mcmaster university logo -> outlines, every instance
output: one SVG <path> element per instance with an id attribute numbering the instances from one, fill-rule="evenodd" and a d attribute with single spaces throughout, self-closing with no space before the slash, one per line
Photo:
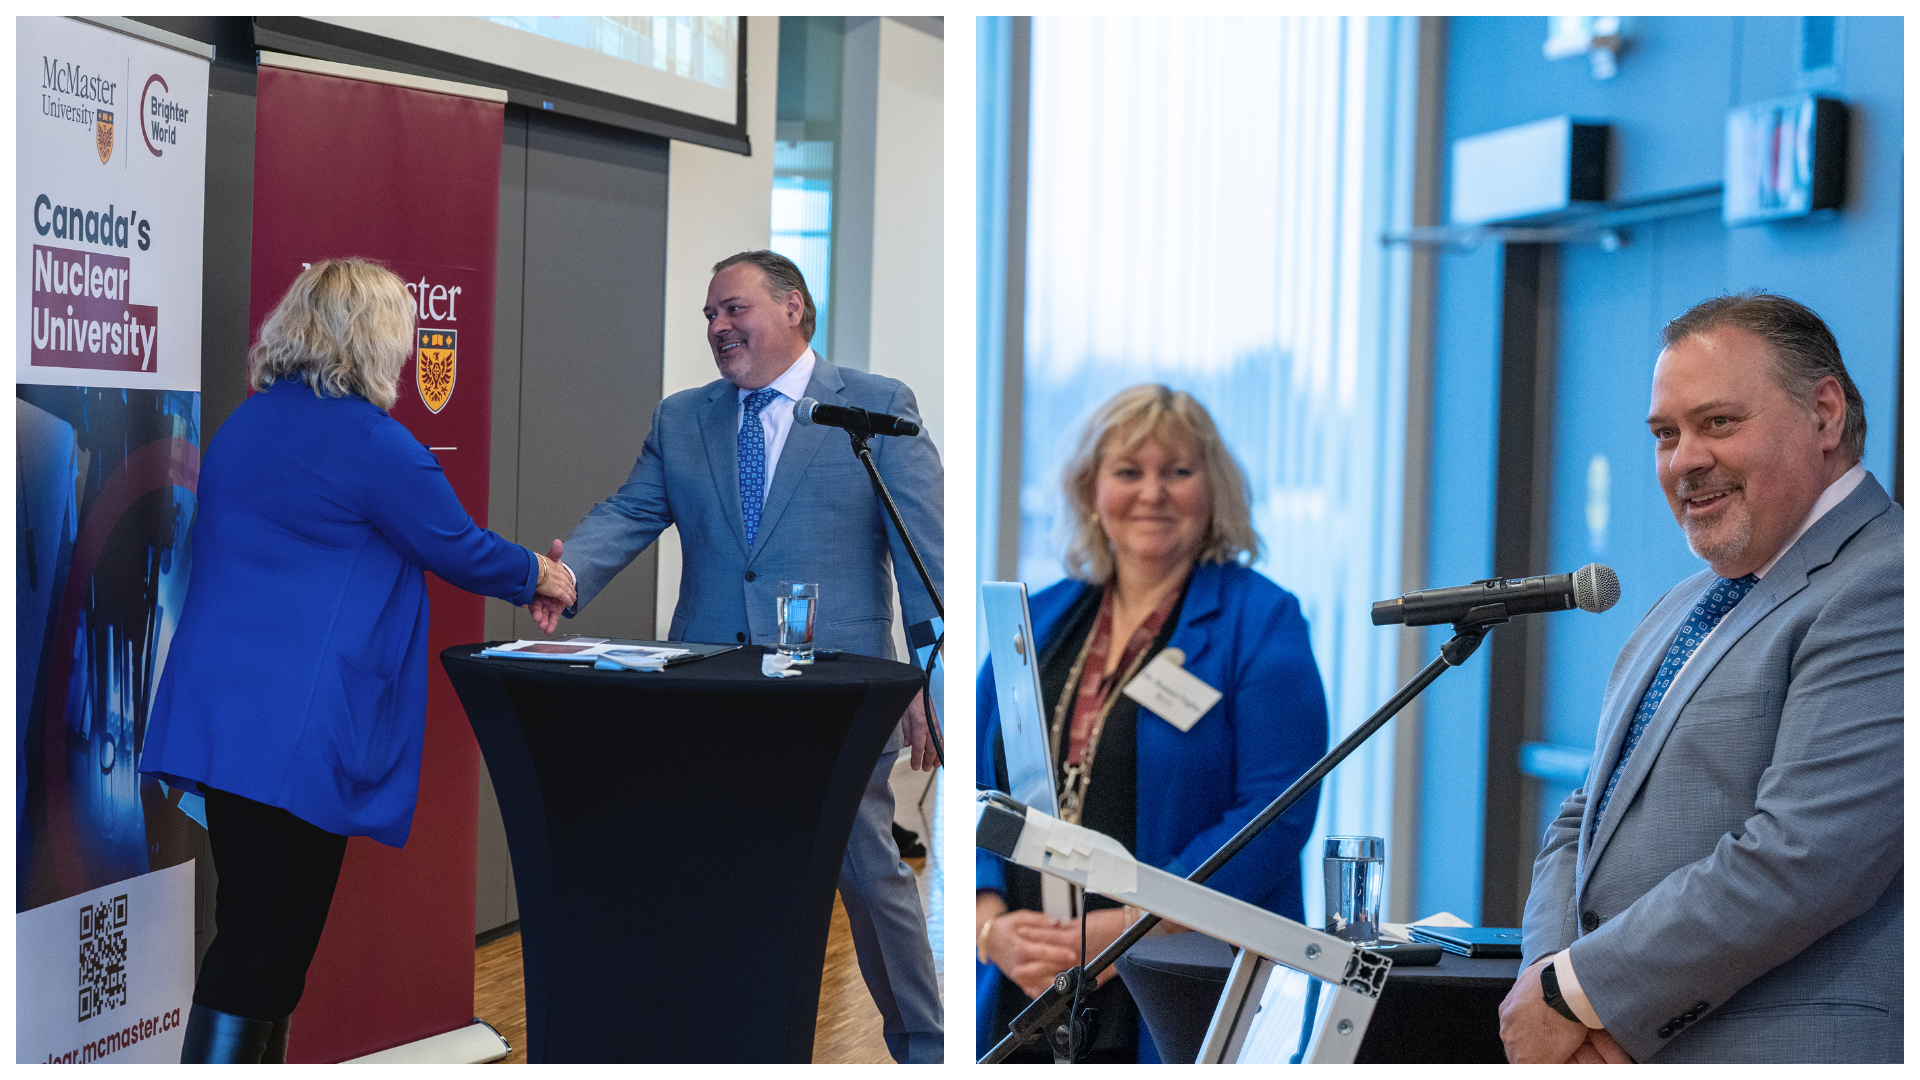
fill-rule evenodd
<path id="1" fill-rule="evenodd" d="M 99 158 L 103 165 L 108 163 L 112 155 L 114 140 L 114 114 L 105 110 L 95 110 L 96 126 L 96 144 Z"/>
<path id="2" fill-rule="evenodd" d="M 447 404 L 453 391 L 456 378 L 456 330 L 418 328 L 416 332 L 416 381 L 422 400 L 432 413 L 438 414 Z"/>

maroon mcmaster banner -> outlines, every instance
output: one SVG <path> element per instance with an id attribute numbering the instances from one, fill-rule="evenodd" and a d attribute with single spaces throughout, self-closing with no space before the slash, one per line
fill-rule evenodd
<path id="1" fill-rule="evenodd" d="M 126 371 L 157 371 L 158 307 L 130 304 L 131 275 L 129 258 L 34 244 L 32 255 L 30 358 L 31 365 Z"/>
<path id="2" fill-rule="evenodd" d="M 258 84 L 251 296 L 252 336 L 305 264 L 331 257 L 358 256 L 382 262 L 402 277 L 415 300 L 419 331 L 392 414 L 436 454 L 458 496 L 477 522 L 486 525 L 497 225 L 504 109 L 499 103 L 262 65 Z M 469 725 L 437 658 L 442 648 L 483 638 L 483 600 L 429 576 L 431 681 L 418 807 L 404 851 L 361 838 L 352 840 L 328 923 L 292 1024 L 290 1062 L 339 1061 L 463 1027 L 472 1022 L 479 755 Z"/>

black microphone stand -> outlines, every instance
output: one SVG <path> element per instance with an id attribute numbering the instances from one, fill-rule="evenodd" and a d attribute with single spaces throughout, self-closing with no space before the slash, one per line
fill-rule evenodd
<path id="1" fill-rule="evenodd" d="M 944 608 L 940 597 L 922 561 L 894 502 L 873 461 L 867 442 L 872 433 L 868 431 L 858 431 L 849 426 L 847 430 L 853 450 L 865 466 L 873 486 L 885 507 L 932 602 L 939 617 L 944 621 Z"/>
<path id="2" fill-rule="evenodd" d="M 1483 620 L 1453 624 L 1454 634 L 1436 657 L 1379 709 L 1306 772 L 1188 876 L 1189 882 L 1202 883 L 1276 820 L 1450 667 L 1459 667 L 1472 655 L 1493 625 L 1509 621 L 1503 613 L 1495 615 L 1483 608 L 1468 615 L 1488 614 Z M 1083 984 L 1090 992 L 1100 974 L 1161 921 L 1157 915 L 1145 914 L 1089 963 L 1060 973 L 1052 984 L 1009 1024 L 1010 1033 L 978 1060 L 978 1064 L 998 1064 L 1039 1033 L 1048 1032 L 1057 1063 L 1067 1061 L 1066 1049 L 1070 1044 L 1082 1046 L 1091 1041 L 1078 1038 L 1071 1027 L 1089 1023 L 1091 1018 L 1069 1016 Z"/>
<path id="3" fill-rule="evenodd" d="M 873 432 L 847 427 L 853 451 L 864 465 L 874 488 L 883 504 L 940 619 L 944 622 L 944 605 L 913 542 L 907 527 L 874 462 L 867 441 Z M 944 636 L 943 632 L 935 641 L 924 670 L 922 691 L 926 699 L 927 729 L 938 762 L 944 767 L 944 742 L 931 701 L 931 682 L 934 664 L 939 656 Z"/>

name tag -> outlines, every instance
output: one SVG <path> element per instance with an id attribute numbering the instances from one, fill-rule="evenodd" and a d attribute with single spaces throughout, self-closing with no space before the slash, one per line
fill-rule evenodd
<path id="1" fill-rule="evenodd" d="M 1183 669 L 1184 655 L 1179 649 L 1169 648 L 1154 657 L 1124 689 L 1123 693 L 1185 733 L 1223 696 L 1220 692 Z"/>

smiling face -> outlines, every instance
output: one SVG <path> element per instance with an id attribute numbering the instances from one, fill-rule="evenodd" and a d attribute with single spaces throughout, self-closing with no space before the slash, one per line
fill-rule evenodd
<path id="1" fill-rule="evenodd" d="M 1095 482 L 1095 507 L 1103 529 L 1113 545 L 1116 563 L 1160 566 L 1192 563 L 1197 557 L 1208 534 L 1213 497 L 1198 447 L 1189 438 L 1169 435 L 1166 441 L 1150 437 L 1131 450 L 1125 450 L 1127 432 L 1116 432 L 1109 437 L 1111 447 L 1103 449 Z"/>
<path id="2" fill-rule="evenodd" d="M 760 267 L 744 262 L 726 266 L 711 279 L 704 310 L 707 321 L 707 338 L 721 375 L 737 387 L 760 390 L 782 374 L 804 353 L 808 343 L 800 328 L 805 306 L 797 290 L 777 299 L 770 294 L 766 277 Z"/>
<path id="3" fill-rule="evenodd" d="M 1784 547 L 1826 487 L 1848 469 L 1837 452 L 1846 408 L 1837 381 L 1829 376 L 1816 387 L 1812 409 L 1794 401 L 1773 377 L 1767 343 L 1751 332 L 1724 325 L 1682 340 L 1664 350 L 1656 365 L 1648 426 L 1656 441 L 1656 473 L 1661 486 L 1693 552 L 1710 563 L 1719 577 L 1739 577 L 1762 568 Z"/>

